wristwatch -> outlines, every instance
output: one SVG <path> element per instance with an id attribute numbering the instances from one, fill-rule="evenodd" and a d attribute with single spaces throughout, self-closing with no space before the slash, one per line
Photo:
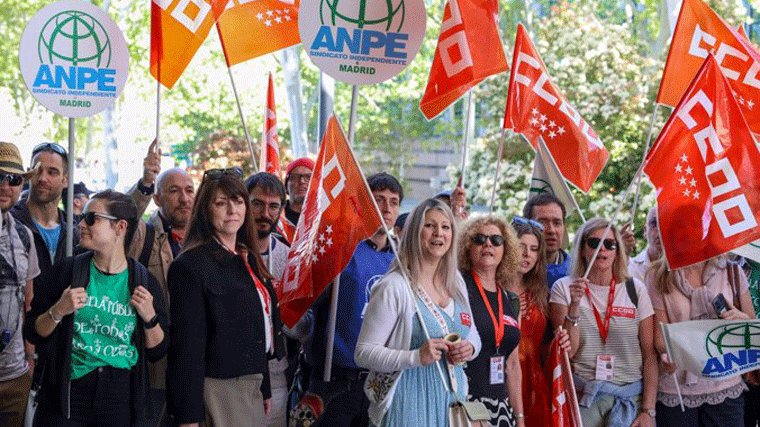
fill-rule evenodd
<path id="1" fill-rule="evenodd" d="M 142 194 L 146 196 L 149 196 L 153 194 L 155 188 L 155 184 L 151 184 L 150 186 L 144 186 L 142 182 L 142 179 L 140 179 L 137 184 L 137 190 Z"/>
<path id="2" fill-rule="evenodd" d="M 656 414 L 656 410 L 654 409 L 650 409 L 642 408 L 642 412 L 646 413 L 653 419 L 655 419 Z"/>
<path id="3" fill-rule="evenodd" d="M 144 327 L 146 330 L 151 329 L 156 326 L 159 322 L 159 318 L 158 314 L 155 314 L 151 320 L 147 322 L 143 321 Z"/>

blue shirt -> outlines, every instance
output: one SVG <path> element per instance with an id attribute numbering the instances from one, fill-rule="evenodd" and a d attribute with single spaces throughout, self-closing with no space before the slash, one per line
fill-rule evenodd
<path id="1" fill-rule="evenodd" d="M 359 243 L 350 261 L 341 274 L 338 295 L 338 305 L 339 309 L 336 320 L 336 326 L 334 342 L 333 364 L 348 368 L 359 369 L 354 360 L 354 352 L 362 324 L 364 312 L 370 295 L 371 287 L 387 272 L 394 257 L 393 253 L 389 247 L 379 250 L 375 249 L 371 241 L 366 240 Z"/>
<path id="2" fill-rule="evenodd" d="M 34 221 L 34 224 L 41 235 L 48 249 L 50 256 L 51 263 L 55 264 L 55 255 L 57 247 L 61 232 L 61 223 L 52 228 L 47 228 Z"/>
<path id="3" fill-rule="evenodd" d="M 565 277 L 569 274 L 570 264 L 570 259 L 566 252 L 560 249 L 559 251 L 564 255 L 564 260 L 562 263 L 556 264 L 547 263 L 547 279 L 548 285 L 550 289 L 556 280 Z"/>

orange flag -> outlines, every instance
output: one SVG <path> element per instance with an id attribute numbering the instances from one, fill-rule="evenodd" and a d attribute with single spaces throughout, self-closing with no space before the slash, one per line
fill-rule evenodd
<path id="1" fill-rule="evenodd" d="M 320 149 L 296 230 L 295 236 L 288 258 L 288 263 L 279 291 L 282 320 L 289 328 L 295 324 L 316 298 L 347 265 L 358 243 L 375 233 L 382 225 L 374 200 L 359 166 L 355 159 L 344 134 L 335 116 L 330 117 Z"/>
<path id="2" fill-rule="evenodd" d="M 206 38 L 213 24 L 224 11 L 226 0 L 152 0 L 151 5 L 151 46 L 150 69 L 151 75 L 167 88 L 172 88 Z"/>
<path id="3" fill-rule="evenodd" d="M 709 55 L 661 132 L 646 160 L 644 170 L 657 189 L 658 221 L 662 244 L 671 270 L 688 266 L 727 252 L 760 238 L 760 154 L 737 100 L 733 95 L 730 83 L 721 71 L 715 57 Z"/>
<path id="4" fill-rule="evenodd" d="M 760 133 L 760 115 L 756 109 L 760 103 L 760 52 L 738 31 L 732 28 L 706 4 L 701 0 L 684 0 L 681 9 L 662 78 L 657 99 L 658 103 L 674 106 L 678 103 L 708 54 L 712 52 L 734 92 L 741 109 L 753 133 Z"/>
<path id="5" fill-rule="evenodd" d="M 230 4 L 217 23 L 217 27 L 223 47 L 228 66 L 230 66 L 300 43 L 300 38 L 298 26 L 298 4 L 274 0 L 230 0 Z"/>
<path id="6" fill-rule="evenodd" d="M 494 0 L 448 0 L 445 8 L 441 30 L 435 55 L 432 65 L 426 90 L 420 105 L 420 109 L 428 120 L 434 118 L 469 90 L 490 75 L 509 70 L 506 60 L 497 27 L 498 13 L 498 3 Z"/>
<path id="7" fill-rule="evenodd" d="M 533 147 L 537 148 L 538 138 L 542 136 L 563 176 L 581 190 L 587 192 L 600 173 L 609 157 L 609 153 L 591 127 L 569 103 L 554 84 L 550 80 L 546 67 L 531 41 L 523 25 L 519 23 L 517 32 L 510 78 L 504 124 L 504 128 L 523 134 Z"/>
<path id="8" fill-rule="evenodd" d="M 262 152 L 262 160 L 261 164 L 264 171 L 273 174 L 280 178 L 279 150 L 276 120 L 276 108 L 274 98 L 274 88 L 272 75 L 270 72 L 268 82 L 267 99 L 265 109 L 264 131 L 262 140 L 264 145 Z"/>

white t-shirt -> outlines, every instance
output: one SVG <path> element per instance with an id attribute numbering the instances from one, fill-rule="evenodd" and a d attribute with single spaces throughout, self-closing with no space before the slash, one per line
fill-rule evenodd
<path id="1" fill-rule="evenodd" d="M 579 316 L 579 348 L 571 360 L 574 373 L 587 381 L 594 380 L 596 376 L 597 355 L 614 355 L 613 384 L 622 385 L 642 379 L 642 360 L 639 336 L 639 321 L 655 314 L 645 285 L 635 278 L 634 283 L 638 299 L 638 308 L 634 305 L 628 294 L 625 282 L 616 284 L 613 300 L 613 310 L 610 320 L 608 335 L 605 343 L 602 339 L 592 307 L 587 296 L 581 298 Z M 564 277 L 555 282 L 552 288 L 550 302 L 568 306 L 571 302 L 569 287 L 574 279 L 570 277 Z M 589 289 L 595 305 L 603 323 L 606 315 L 610 287 L 590 284 Z"/>

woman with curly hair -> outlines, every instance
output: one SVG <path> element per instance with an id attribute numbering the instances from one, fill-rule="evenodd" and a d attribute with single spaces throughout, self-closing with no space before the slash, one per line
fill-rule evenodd
<path id="1" fill-rule="evenodd" d="M 480 354 L 468 363 L 465 369 L 468 378 L 470 396 L 484 404 L 490 413 L 490 424 L 497 427 L 508 426 L 525 426 L 521 392 L 521 375 L 518 346 L 520 339 L 520 331 L 517 324 L 516 304 L 510 304 L 515 296 L 510 297 L 506 291 L 506 287 L 517 268 L 518 256 L 518 241 L 511 228 L 502 218 L 492 215 L 474 217 L 465 223 L 460 239 L 459 266 L 465 281 L 476 327 L 480 332 L 482 347 Z"/>

